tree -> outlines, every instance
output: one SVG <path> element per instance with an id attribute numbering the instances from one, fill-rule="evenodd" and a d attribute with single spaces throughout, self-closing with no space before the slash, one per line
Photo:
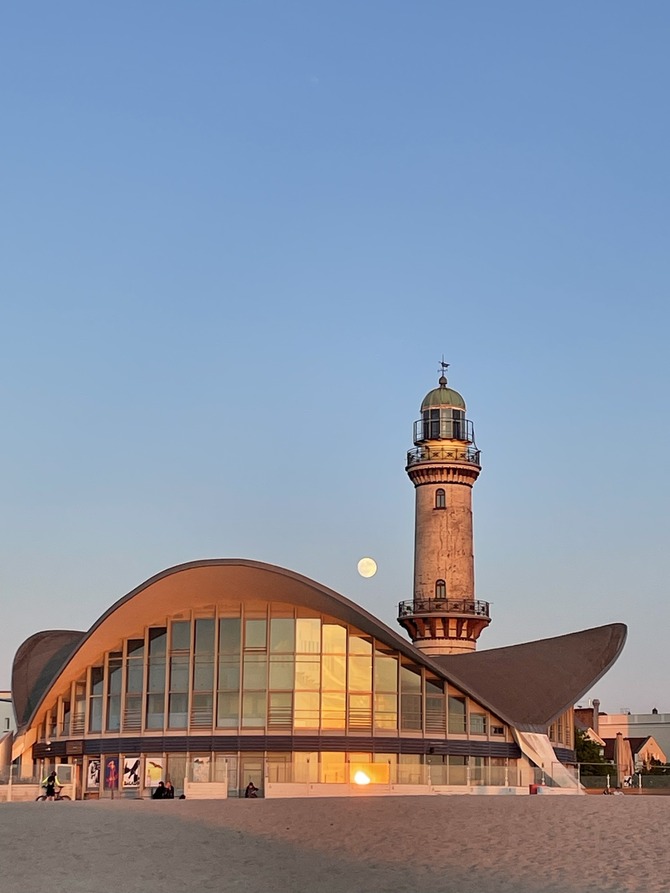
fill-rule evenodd
<path id="1" fill-rule="evenodd" d="M 581 775 L 602 775 L 607 774 L 605 767 L 611 768 L 611 764 L 606 760 L 602 754 L 602 749 L 597 743 L 590 739 L 584 731 L 575 728 L 575 750 L 577 762 L 582 764 Z"/>

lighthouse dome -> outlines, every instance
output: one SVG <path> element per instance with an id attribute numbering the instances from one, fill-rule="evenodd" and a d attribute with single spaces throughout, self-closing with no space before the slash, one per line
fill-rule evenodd
<path id="1" fill-rule="evenodd" d="M 449 407 L 465 410 L 466 406 L 464 399 L 459 393 L 451 388 L 447 387 L 447 380 L 444 375 L 439 378 L 439 386 L 426 394 L 421 405 L 421 412 L 432 408 Z"/>

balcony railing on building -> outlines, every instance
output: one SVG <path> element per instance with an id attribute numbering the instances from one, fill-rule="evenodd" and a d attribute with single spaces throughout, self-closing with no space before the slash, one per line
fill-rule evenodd
<path id="1" fill-rule="evenodd" d="M 418 446 L 407 452 L 407 467 L 411 466 L 421 462 L 459 462 L 480 465 L 480 450 L 470 444 L 459 444 L 455 445 L 434 447 L 430 446 Z"/>
<path id="2" fill-rule="evenodd" d="M 399 602 L 399 617 L 436 614 L 456 614 L 489 617 L 489 602 L 469 599 L 433 598 L 421 598 Z"/>

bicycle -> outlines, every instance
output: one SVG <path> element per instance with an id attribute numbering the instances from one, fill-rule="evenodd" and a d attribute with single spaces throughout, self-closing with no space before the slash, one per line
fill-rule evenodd
<path id="1" fill-rule="evenodd" d="M 62 787 L 54 793 L 53 800 L 58 801 L 71 801 L 71 797 L 67 795 L 61 795 Z M 45 802 L 48 798 L 46 794 L 43 794 L 36 797 L 36 802 Z"/>

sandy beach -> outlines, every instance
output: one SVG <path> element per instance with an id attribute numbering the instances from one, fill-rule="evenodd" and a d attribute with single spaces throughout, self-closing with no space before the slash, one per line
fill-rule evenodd
<path id="1" fill-rule="evenodd" d="M 182 891 L 238 891 L 245 893 L 489 893 L 618 893 L 625 891 L 656 893 L 670 890 L 670 846 L 667 817 L 670 797 L 578 797 L 460 797 L 227 801 L 145 801 L 3 804 L 0 808 L 0 890 L 4 893 L 175 893 Z"/>

